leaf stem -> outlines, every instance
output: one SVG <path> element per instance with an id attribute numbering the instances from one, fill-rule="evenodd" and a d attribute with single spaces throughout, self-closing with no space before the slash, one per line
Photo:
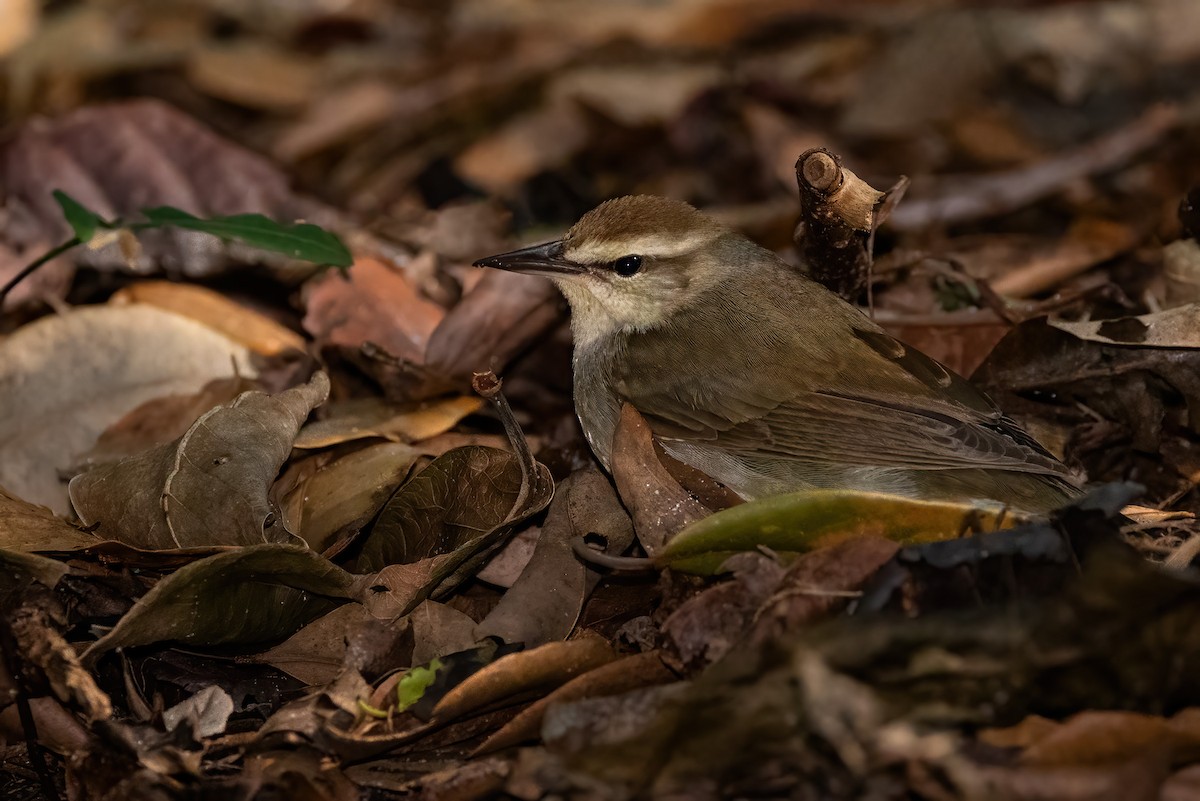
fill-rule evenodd
<path id="1" fill-rule="evenodd" d="M 81 244 L 80 240 L 76 236 L 48 251 L 25 267 L 4 285 L 0 290 L 0 310 L 8 294 L 21 282 L 43 265 L 69 250 Z"/>

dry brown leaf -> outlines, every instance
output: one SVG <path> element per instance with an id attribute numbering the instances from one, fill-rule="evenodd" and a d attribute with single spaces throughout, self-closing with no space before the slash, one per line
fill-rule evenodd
<path id="1" fill-rule="evenodd" d="M 585 699 L 611 696 L 646 687 L 673 681 L 677 677 L 664 664 L 660 654 L 652 651 L 622 658 L 595 668 L 569 681 L 533 703 L 487 739 L 474 753 L 485 754 L 537 739 L 546 710 L 552 705 Z"/>
<path id="2" fill-rule="evenodd" d="M 416 442 L 440 435 L 450 430 L 464 417 L 477 411 L 484 402 L 480 397 L 455 396 L 447 398 L 399 406 L 380 398 L 364 398 L 332 403 L 322 419 L 306 424 L 297 438 L 294 447 L 308 449 L 323 448 L 358 439 L 381 438 L 406 442 Z"/>
<path id="3" fill-rule="evenodd" d="M 329 395 L 329 381 L 325 373 L 317 373 L 309 383 L 271 396 L 258 392 L 246 392 L 227 405 L 218 407 L 201 416 L 182 437 L 173 442 L 115 463 L 98 466 L 74 478 L 70 485 L 71 502 L 86 525 L 99 525 L 105 536 L 139 547 L 162 549 L 224 544 L 241 545 L 290 541 L 293 537 L 278 521 L 267 494 L 281 466 L 291 452 L 292 441 L 306 416 Z"/>
<path id="4" fill-rule="evenodd" d="M 349 454 L 320 467 L 313 473 L 303 478 L 283 496 L 279 505 L 285 528 L 299 536 L 316 552 L 328 555 L 328 550 L 337 545 L 340 538 L 355 534 L 371 520 L 408 474 L 419 455 L 415 449 L 401 443 L 382 443 Z"/>
<path id="5" fill-rule="evenodd" d="M 115 461 L 166 443 L 178 438 L 204 413 L 215 407 L 229 402 L 242 393 L 257 388 L 257 383 L 239 376 L 212 380 L 196 393 L 188 395 L 169 395 L 148 401 L 135 408 L 103 432 L 94 445 L 78 462 L 83 466 Z"/>
<path id="6" fill-rule="evenodd" d="M 638 540 L 651 557 L 672 537 L 690 523 L 708 516 L 710 512 L 684 490 L 660 461 L 655 452 L 650 427 L 632 406 L 624 404 L 615 433 L 612 454 L 612 473 L 623 503 L 631 511 Z"/>
<path id="7" fill-rule="evenodd" d="M 587 598 L 601 578 L 598 572 L 590 569 L 574 555 L 572 543 L 586 535 L 603 538 L 606 553 L 621 554 L 633 543 L 632 524 L 606 477 L 596 469 L 577 471 L 559 484 L 532 557 L 517 580 L 475 631 L 476 640 L 495 635 L 508 643 L 523 643 L 529 647 L 567 638 L 573 630 Z"/>
<path id="8" fill-rule="evenodd" d="M 94 536 L 82 531 L 56 516 L 47 508 L 28 503 L 10 495 L 0 486 L 0 549 L 23 552 L 48 552 L 71 551 L 96 545 L 101 541 Z"/>
<path id="9" fill-rule="evenodd" d="M 586 634 L 574 640 L 547 644 L 533 649 L 503 656 L 472 675 L 445 695 L 433 710 L 433 721 L 438 722 L 450 721 L 504 702 L 514 702 L 529 693 L 548 691 L 581 674 L 612 661 L 616 657 L 611 647 L 604 639 L 593 634 Z"/>
<path id="10" fill-rule="evenodd" d="M 571 102 L 560 102 L 543 106 L 517 117 L 464 150 L 455 160 L 455 169 L 466 178 L 498 195 L 511 194 L 524 182 L 541 172 L 559 167 L 585 146 L 589 133 L 584 114 Z"/>
<path id="11" fill-rule="evenodd" d="M 305 106 L 315 95 L 321 79 L 322 64 L 320 60 L 258 41 L 251 40 L 209 44 L 191 53 L 185 67 L 188 81 L 199 90 L 214 97 L 254 109 L 277 111 L 291 111 Z"/>
<path id="12" fill-rule="evenodd" d="M 252 351 L 264 356 L 276 356 L 292 352 L 305 352 L 306 344 L 302 336 L 266 316 L 211 290 L 196 285 L 162 281 L 145 281 L 133 284 L 118 291 L 109 301 L 115 304 L 139 303 L 169 311 L 194 320 L 211 328 Z"/>
<path id="13" fill-rule="evenodd" d="M 25 326 L 0 343 L 0 393 L 6 400 L 0 408 L 0 485 L 15 495 L 66 515 L 70 510 L 66 489 L 58 473 L 76 464 L 103 431 L 144 402 L 166 395 L 194 393 L 211 380 L 235 374 L 255 376 L 247 350 L 204 326 L 174 314 L 144 306 L 118 307 L 84 307 Z"/>
<path id="14" fill-rule="evenodd" d="M 304 328 L 323 346 L 334 346 L 356 351 L 366 342 L 379 346 L 392 357 L 422 364 L 429 338 L 444 316 L 442 309 L 419 295 L 404 274 L 375 259 L 360 257 L 346 273 L 328 272 L 306 285 Z"/>

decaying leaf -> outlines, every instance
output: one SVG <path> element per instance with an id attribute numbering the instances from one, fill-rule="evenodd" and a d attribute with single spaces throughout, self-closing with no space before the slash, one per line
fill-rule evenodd
<path id="1" fill-rule="evenodd" d="M 85 525 L 100 525 L 105 537 L 147 548 L 171 548 L 220 544 L 248 544 L 286 541 L 292 537 L 276 520 L 267 494 L 280 467 L 291 451 L 292 442 L 305 417 L 329 395 L 328 377 L 319 372 L 310 383 L 270 397 L 260 392 L 244 393 L 227 406 L 218 407 L 201 416 L 182 437 L 174 442 L 109 465 L 99 466 L 71 480 L 71 500 Z"/>
<path id="2" fill-rule="evenodd" d="M 194 393 L 213 379 L 234 375 L 255 376 L 247 350 L 204 326 L 177 315 L 140 305 L 122 308 L 103 306 L 81 308 L 27 325 L 0 343 L 0 393 L 5 400 L 0 412 L 0 484 L 13 494 L 63 514 L 70 512 L 66 489 L 57 472 L 76 464 L 104 430 L 142 403 L 165 395 Z"/>
<path id="3" fill-rule="evenodd" d="M 414 404 L 397 405 L 378 398 L 362 398 L 357 400 L 331 403 L 322 419 L 307 423 L 296 438 L 295 447 L 315 449 L 364 438 L 383 438 L 403 442 L 415 442 L 439 435 L 451 429 L 464 417 L 478 410 L 483 403 L 479 397 L 453 396 Z"/>
<path id="4" fill-rule="evenodd" d="M 93 535 L 83 532 L 52 513 L 49 509 L 26 502 L 10 495 L 0 487 L 0 549 L 27 553 L 71 551 L 96 545 L 101 541 Z"/>
<path id="5" fill-rule="evenodd" d="M 273 543 L 249 546 L 198 560 L 162 579 L 121 618 L 114 628 L 90 646 L 83 657 L 92 661 L 111 650 L 174 640 L 194 646 L 263 643 L 289 636 L 305 624 L 353 598 L 360 592 L 361 580 L 335 566 L 303 546 Z"/>
<path id="6" fill-rule="evenodd" d="M 116 461 L 170 442 L 184 435 L 198 418 L 215 407 L 231 402 L 242 393 L 258 388 L 257 383 L 240 376 L 212 380 L 197 392 L 190 394 L 172 394 L 150 400 L 138 406 L 108 428 L 98 438 L 95 445 L 80 458 L 79 463 L 84 466 Z"/>
<path id="7" fill-rule="evenodd" d="M 612 454 L 612 473 L 622 500 L 631 513 L 639 542 L 649 555 L 654 556 L 683 528 L 708 516 L 709 511 L 686 491 L 663 465 L 655 451 L 650 427 L 638 412 L 629 404 L 624 403 L 615 433 Z"/>
<path id="8" fill-rule="evenodd" d="M 456 686 L 439 701 L 432 713 L 434 721 L 449 721 L 471 712 L 480 711 L 495 704 L 519 699 L 522 695 L 536 691 L 544 692 L 594 668 L 612 661 L 616 657 L 608 643 L 592 634 L 574 640 L 546 645 L 501 657 Z"/>
<path id="9" fill-rule="evenodd" d="M 490 753 L 537 738 L 546 711 L 553 705 L 567 703 L 579 700 L 617 695 L 641 688 L 674 681 L 676 677 L 665 665 L 659 653 L 651 651 L 621 658 L 594 668 L 572 679 L 533 703 L 491 736 L 476 750 L 476 754 Z"/>
<path id="10" fill-rule="evenodd" d="M 600 574 L 586 566 L 574 556 L 572 541 L 587 536 L 601 537 L 608 553 L 621 554 L 633 542 L 632 524 L 605 476 L 597 470 L 578 471 L 559 484 L 532 557 L 516 582 L 505 594 L 499 603 L 477 627 L 476 637 L 497 636 L 507 642 L 522 643 L 529 647 L 567 638 L 574 628 L 585 601 L 600 579 Z"/>
<path id="11" fill-rule="evenodd" d="M 280 511 L 285 529 L 301 538 L 316 552 L 323 553 L 334 544 L 340 533 L 358 531 L 375 515 L 408 474 L 419 455 L 415 448 L 401 443 L 380 443 L 349 454 L 319 468 L 315 472 L 299 481 L 280 501 Z"/>
<path id="12" fill-rule="evenodd" d="M 379 599 L 379 614 L 404 614 L 425 598 L 449 590 L 474 572 L 520 521 L 546 507 L 553 493 L 553 482 L 544 466 L 535 463 L 533 475 L 527 475 L 519 459 L 510 453 L 482 447 L 457 448 L 441 456 L 403 486 L 385 506 L 371 532 L 362 545 L 355 567 L 360 572 L 379 571 L 377 581 L 388 589 L 385 597 Z"/>
<path id="13" fill-rule="evenodd" d="M 321 344 L 356 351 L 368 342 L 381 348 L 392 357 L 421 363 L 431 334 L 444 316 L 444 311 L 437 305 L 421 297 L 404 274 L 375 259 L 360 258 L 346 274 L 327 272 L 306 285 L 304 328 Z"/>

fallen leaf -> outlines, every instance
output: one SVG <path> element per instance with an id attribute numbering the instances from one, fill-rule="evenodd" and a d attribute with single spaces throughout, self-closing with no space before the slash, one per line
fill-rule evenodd
<path id="1" fill-rule="evenodd" d="M 383 443 L 359 450 L 328 463 L 302 479 L 280 499 L 280 511 L 285 529 L 301 538 L 316 552 L 323 553 L 337 541 L 342 533 L 357 532 L 371 520 L 406 477 L 420 455 L 415 449 L 401 443 Z"/>
<path id="2" fill-rule="evenodd" d="M 514 358 L 547 334 L 562 320 L 562 301 L 556 289 L 547 279 L 496 270 L 486 270 L 480 280 L 446 316 L 429 337 L 424 362 L 430 369 L 463 383 L 469 383 L 474 373 L 489 370 L 500 372 Z"/>
<path id="3" fill-rule="evenodd" d="M 755 613 L 777 588 L 785 572 L 777 561 L 760 553 L 750 552 L 731 557 L 722 568 L 733 573 L 733 578 L 706 589 L 679 605 L 661 624 L 664 655 L 675 670 L 692 672 L 722 658 L 745 639 L 754 622 Z"/>
<path id="4" fill-rule="evenodd" d="M 515 525 L 549 505 L 554 485 L 545 466 L 534 463 L 535 475 L 526 475 L 520 461 L 509 452 L 479 447 L 465 447 L 447 452 L 406 483 L 385 506 L 357 556 L 356 569 L 360 572 L 379 571 L 375 578 L 388 592 L 375 601 L 377 614 L 401 615 L 409 611 L 425 598 L 449 590 L 472 574 L 507 537 Z"/>
<path id="5" fill-rule="evenodd" d="M 163 712 L 163 723 L 168 731 L 174 731 L 180 724 L 185 722 L 189 724 L 192 735 L 197 738 L 209 738 L 223 733 L 234 708 L 233 700 L 225 690 L 215 685 L 211 685 Z"/>
<path id="6" fill-rule="evenodd" d="M 201 92 L 225 101 L 255 109 L 289 111 L 300 109 L 314 97 L 322 76 L 320 63 L 309 57 L 258 41 L 235 41 L 230 43 L 216 42 L 199 48 L 189 55 L 185 68 L 188 81 Z"/>
<path id="7" fill-rule="evenodd" d="M 376 437 L 405 442 L 415 442 L 433 437 L 449 431 L 464 417 L 479 410 L 483 402 L 479 397 L 454 396 L 415 404 L 396 405 L 380 398 L 363 398 L 331 403 L 321 419 L 307 423 L 301 430 L 295 442 L 295 447 L 308 449 L 321 448 L 359 439 Z"/>
<path id="8" fill-rule="evenodd" d="M 305 316 L 302 325 L 320 344 L 347 349 L 354 352 L 369 342 L 381 348 L 394 358 L 422 363 L 430 336 L 444 316 L 444 311 L 437 305 L 421 297 L 404 274 L 374 259 L 360 257 L 346 274 L 327 272 L 308 283 L 304 288 Z"/>
<path id="9" fill-rule="evenodd" d="M 51 552 L 72 551 L 96 545 L 100 542 L 95 536 L 80 530 L 52 513 L 49 509 L 26 502 L 10 495 L 0 488 L 0 549 L 29 553 L 41 551 Z"/>
<path id="10" fill-rule="evenodd" d="M 244 393 L 227 406 L 218 407 L 201 416 L 179 440 L 116 463 L 98 466 L 74 478 L 70 485 L 71 500 L 84 525 L 99 525 L 107 537 L 140 547 L 166 548 L 221 544 L 239 545 L 286 541 L 292 537 L 282 526 L 274 527 L 275 514 L 267 495 L 278 471 L 291 452 L 292 441 L 308 413 L 327 398 L 330 383 L 324 373 L 317 373 L 310 383 L 272 396 L 259 392 Z"/>
<path id="11" fill-rule="evenodd" d="M 574 640 L 546 644 L 536 648 L 501 657 L 472 675 L 445 695 L 432 710 L 433 721 L 449 721 L 506 701 L 513 701 L 530 692 L 544 692 L 565 683 L 576 676 L 614 660 L 616 656 L 606 641 L 596 635 L 587 635 Z"/>
<path id="12" fill-rule="evenodd" d="M 271 665 L 312 686 L 320 686 L 332 681 L 342 669 L 347 647 L 346 639 L 366 621 L 372 618 L 361 604 L 351 602 L 342 605 L 306 624 L 283 642 L 249 659 Z"/>
<path id="13" fill-rule="evenodd" d="M 551 706 L 585 699 L 608 697 L 647 687 L 674 681 L 677 676 L 665 666 L 659 653 L 651 651 L 621 658 L 594 668 L 570 680 L 536 701 L 521 712 L 476 749 L 475 755 L 486 754 L 537 739 L 545 714 Z"/>
<path id="14" fill-rule="evenodd" d="M 162 309 L 194 320 L 209 327 L 251 351 L 264 356 L 276 356 L 292 352 L 304 352 L 307 346 L 303 337 L 271 319 L 216 292 L 197 285 L 162 281 L 142 281 L 123 288 L 113 295 L 109 302 L 116 304 L 142 304 Z"/>
<path id="15" fill-rule="evenodd" d="M 437 658 L 466 650 L 483 638 L 474 635 L 476 621 L 462 612 L 440 603 L 425 600 L 409 614 L 414 640 L 412 664 L 426 664 Z"/>
<path id="16" fill-rule="evenodd" d="M 685 527 L 708 516 L 710 511 L 685 491 L 662 464 L 654 449 L 650 427 L 632 405 L 624 404 L 614 435 L 612 454 L 612 473 L 622 500 L 631 513 L 638 539 L 644 549 L 653 557 L 660 553 L 669 540 Z"/>
<path id="17" fill-rule="evenodd" d="M 754 646 L 785 639 L 812 622 L 851 602 L 865 583 L 896 555 L 901 546 L 890 540 L 873 537 L 860 537 L 802 554 L 784 573 L 780 581 L 758 609 L 748 627 L 746 642 Z"/>
<path id="18" fill-rule="evenodd" d="M 575 472 L 558 486 L 532 557 L 516 582 L 475 630 L 475 637 L 496 636 L 509 643 L 522 643 L 529 647 L 567 638 L 573 630 L 587 598 L 601 578 L 600 573 L 589 568 L 574 555 L 572 542 L 587 535 L 603 538 L 606 552 L 620 554 L 633 543 L 632 524 L 606 477 L 596 469 Z"/>
<path id="19" fill-rule="evenodd" d="M 1050 326 L 1069 333 L 1082 340 L 1118 345 L 1138 347 L 1190 349 L 1200 348 L 1200 304 L 1193 303 L 1142 316 L 1080 322 L 1073 322 L 1051 319 L 1047 321 Z"/>
<path id="20" fill-rule="evenodd" d="M 239 376 L 212 380 L 197 392 L 192 394 L 172 394 L 147 401 L 128 413 L 101 434 L 93 447 L 80 458 L 79 464 L 84 466 L 116 461 L 170 442 L 182 436 L 201 415 L 217 406 L 229 403 L 242 393 L 258 388 L 255 382 Z"/>
<path id="21" fill-rule="evenodd" d="M 17 496 L 67 515 L 71 508 L 58 471 L 74 465 L 104 431 L 142 403 L 165 395 L 195 393 L 211 380 L 236 374 L 255 376 L 247 350 L 203 326 L 174 314 L 143 306 L 122 307 L 98 306 L 80 308 L 26 325 L 0 343 L 0 392 L 6 400 L 0 412 L 0 484 Z"/>
<path id="22" fill-rule="evenodd" d="M 685 572 L 708 574 L 718 571 L 725 560 L 734 554 L 765 547 L 779 553 L 808 551 L 865 535 L 883 536 L 902 545 L 951 539 L 973 528 L 986 531 L 1020 522 L 1016 516 L 1010 515 L 998 504 L 973 505 L 927 501 L 877 493 L 839 490 L 807 490 L 765 498 L 724 510 L 686 527 L 655 558 L 660 565 Z"/>
<path id="23" fill-rule="evenodd" d="M 354 598 L 361 592 L 361 579 L 343 571 L 303 546 L 274 543 L 248 546 L 195 561 L 160 580 L 110 631 L 86 649 L 83 658 L 92 662 L 111 650 L 167 641 L 181 642 L 196 647 L 204 646 L 261 643 L 287 637 L 311 621 Z"/>

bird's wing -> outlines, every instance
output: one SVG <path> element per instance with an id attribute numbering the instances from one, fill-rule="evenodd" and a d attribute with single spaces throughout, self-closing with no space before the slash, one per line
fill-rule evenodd
<path id="1" fill-rule="evenodd" d="M 714 445 L 735 455 L 773 456 L 818 464 L 900 467 L 919 470 L 990 468 L 1068 477 L 1071 472 L 1005 415 L 978 389 L 930 358 L 865 325 L 853 332 L 866 347 L 856 354 L 873 368 L 859 373 L 828 371 L 818 385 L 798 383 L 797 378 L 761 370 L 752 376 L 707 377 L 704 388 L 687 387 L 676 381 L 641 381 L 638 396 L 626 398 L 647 418 L 658 437 Z"/>

